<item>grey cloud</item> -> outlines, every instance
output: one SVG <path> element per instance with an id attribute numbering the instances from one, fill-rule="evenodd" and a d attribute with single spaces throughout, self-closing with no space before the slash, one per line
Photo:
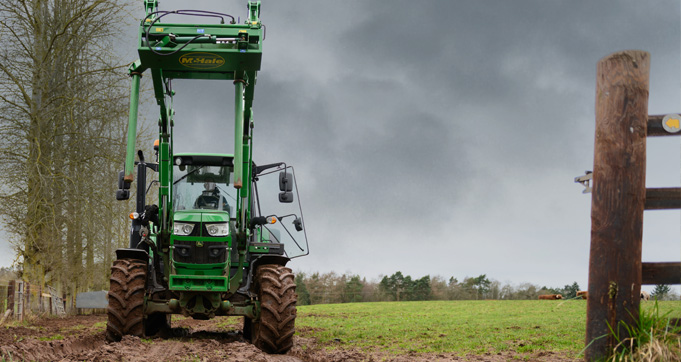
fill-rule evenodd
<path id="1" fill-rule="evenodd" d="M 482 272 L 497 278 L 557 285 L 577 280 L 584 286 L 588 253 L 588 199 L 570 179 L 589 167 L 593 157 L 593 110 L 596 61 L 605 55 L 622 49 L 643 48 L 653 55 L 652 84 L 665 84 L 670 76 L 678 78 L 678 65 L 679 43 L 678 25 L 670 31 L 661 30 L 660 24 L 677 24 L 678 3 L 669 1 L 646 4 L 634 1 L 556 1 L 416 2 L 404 0 L 387 3 L 355 1 L 325 3 L 316 1 L 264 2 L 262 17 L 269 29 L 255 102 L 257 159 L 282 158 L 297 164 L 302 190 L 312 254 L 295 262 L 300 269 L 351 271 L 373 275 L 401 270 L 414 274 L 471 275 Z M 416 260 L 414 245 L 423 250 L 436 247 L 444 257 Z M 561 257 L 562 268 L 540 277 L 532 273 L 533 268 L 553 264 Z M 666 97 L 677 104 L 678 89 Z"/>
<path id="2" fill-rule="evenodd" d="M 614 51 L 639 48 L 651 52 L 651 113 L 679 110 L 679 3 L 675 1 L 504 1 L 330 1 L 294 1 L 262 1 L 262 17 L 268 33 L 256 91 L 254 152 L 257 162 L 286 161 L 296 166 L 312 255 L 295 261 L 292 267 L 312 271 L 350 271 L 373 277 L 399 270 L 412 275 L 472 276 L 484 273 L 495 279 L 560 286 L 576 280 L 585 288 L 589 245 L 589 199 L 571 179 L 592 166 L 596 61 Z M 232 107 L 233 93 L 230 82 L 178 82 L 176 141 L 179 149 L 208 152 L 231 152 L 233 140 Z M 671 218 L 646 214 L 646 236 L 657 240 L 644 248 L 645 257 L 659 258 L 667 247 L 678 251 L 678 239 L 663 241 L 661 229 Z M 245 1 L 214 2 L 165 0 L 161 8 L 203 8 L 245 16 Z M 666 170 L 651 172 L 650 183 L 678 182 L 678 175 L 659 181 Z M 651 167 L 666 157 L 663 150 L 653 148 Z M 154 111 L 147 118 L 156 120 Z"/>

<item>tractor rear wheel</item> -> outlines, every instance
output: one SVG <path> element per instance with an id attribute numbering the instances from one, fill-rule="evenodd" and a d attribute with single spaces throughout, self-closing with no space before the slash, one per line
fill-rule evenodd
<path id="1" fill-rule="evenodd" d="M 286 353 L 293 345 L 294 326 L 295 324 L 297 295 L 295 291 L 296 286 L 291 269 L 279 265 L 269 264 L 258 267 L 256 275 L 256 288 L 260 303 L 260 319 L 254 320 L 244 319 L 244 337 L 249 331 L 251 342 L 258 348 L 267 353 Z"/>
<path id="2" fill-rule="evenodd" d="M 145 287 L 147 272 L 147 265 L 142 261 L 134 259 L 120 259 L 114 261 L 111 269 L 110 288 L 108 295 L 109 303 L 107 310 L 108 318 L 106 332 L 106 337 L 108 341 L 120 341 L 124 335 L 130 335 L 142 337 L 145 331 L 144 324 L 144 301 Z"/>

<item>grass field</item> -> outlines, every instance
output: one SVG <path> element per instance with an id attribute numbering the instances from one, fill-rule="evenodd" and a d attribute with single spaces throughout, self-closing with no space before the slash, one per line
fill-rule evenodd
<path id="1" fill-rule="evenodd" d="M 563 301 L 439 301 L 417 302 L 393 302 L 299 306 L 296 324 L 299 335 L 306 337 L 314 337 L 331 348 L 350 346 L 367 351 L 380 351 L 394 353 L 438 353 L 477 354 L 502 352 L 511 350 L 521 354 L 542 351 L 560 352 L 576 357 L 584 347 L 586 315 L 586 300 L 567 300 Z M 660 316 L 670 311 L 670 316 L 681 316 L 681 302 L 659 302 Z M 654 307 L 654 302 L 643 302 L 644 310 Z"/>

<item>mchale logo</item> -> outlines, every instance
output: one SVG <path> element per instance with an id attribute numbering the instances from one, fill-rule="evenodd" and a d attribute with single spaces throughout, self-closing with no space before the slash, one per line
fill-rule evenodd
<path id="1" fill-rule="evenodd" d="M 197 69 L 210 69 L 219 67 L 225 64 L 225 59 L 219 56 L 219 55 L 207 53 L 191 53 L 181 56 L 179 59 L 180 64 L 186 67 Z"/>

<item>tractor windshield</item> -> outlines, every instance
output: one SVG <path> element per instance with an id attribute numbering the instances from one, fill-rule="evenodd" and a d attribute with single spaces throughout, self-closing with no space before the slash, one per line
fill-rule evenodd
<path id="1" fill-rule="evenodd" d="M 232 216 L 236 202 L 236 191 L 231 185 L 233 181 L 231 166 L 188 165 L 174 166 L 174 211 L 187 210 L 216 210 L 229 212 Z"/>

